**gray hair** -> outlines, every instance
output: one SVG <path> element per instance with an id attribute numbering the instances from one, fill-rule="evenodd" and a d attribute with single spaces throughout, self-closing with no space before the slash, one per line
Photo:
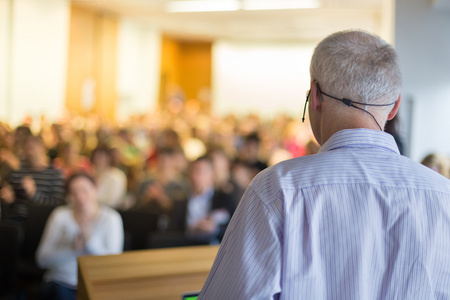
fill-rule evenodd
<path id="1" fill-rule="evenodd" d="M 401 74 L 396 53 L 392 46 L 378 37 L 362 31 L 343 31 L 332 34 L 319 43 L 315 49 L 311 62 L 310 69 L 311 78 L 317 81 L 324 92 L 339 98 L 347 98 L 359 102 L 370 104 L 385 104 L 394 102 L 398 99 L 401 87 Z"/>

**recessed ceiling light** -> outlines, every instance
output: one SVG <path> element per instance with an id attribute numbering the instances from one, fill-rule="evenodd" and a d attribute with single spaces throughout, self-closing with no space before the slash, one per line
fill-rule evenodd
<path id="1" fill-rule="evenodd" d="M 235 11 L 241 9 L 240 1 L 236 0 L 178 0 L 174 1 L 167 2 L 167 12 L 206 12 L 211 11 L 209 12 L 216 11 Z"/>
<path id="2" fill-rule="evenodd" d="M 290 9 L 300 9 L 313 8 L 317 8 L 321 6 L 320 0 L 244 0 L 242 5 L 244 10 L 267 10 Z"/>
<path id="3" fill-rule="evenodd" d="M 220 11 L 252 10 L 270 10 L 293 9 L 317 8 L 321 6 L 321 0 L 174 0 L 168 2 L 166 8 L 167 12 L 197 12 Z"/>

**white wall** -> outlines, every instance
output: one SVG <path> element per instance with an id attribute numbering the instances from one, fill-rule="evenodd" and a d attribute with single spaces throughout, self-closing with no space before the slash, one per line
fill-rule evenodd
<path id="1" fill-rule="evenodd" d="M 7 104 L 8 92 L 9 55 L 10 46 L 9 42 L 10 28 L 10 0 L 2 0 L 0 3 L 0 121 L 7 121 L 7 113 L 9 109 Z"/>
<path id="2" fill-rule="evenodd" d="M 7 79 L 0 77 L 1 85 L 9 84 L 10 94 L 5 104 L 10 108 L 7 116 L 2 116 L 13 125 L 17 125 L 26 114 L 36 117 L 44 114 L 52 120 L 61 114 L 64 104 L 65 94 L 67 55 L 70 9 L 69 0 L 47 0 L 43 1 L 29 0 L 13 0 L 12 5 L 11 40 L 9 41 L 11 48 L 10 58 L 11 68 L 6 75 Z"/>
<path id="3" fill-rule="evenodd" d="M 413 100 L 413 106 L 410 148 L 410 157 L 419 162 L 427 153 L 436 152 L 450 155 L 450 139 L 449 135 L 450 123 L 450 9 L 438 9 L 432 6 L 431 1 L 427 0 L 396 0 L 396 47 L 400 58 L 404 81 L 402 96 L 404 100 Z M 406 118 L 406 112 L 402 110 L 400 116 Z"/>
<path id="4" fill-rule="evenodd" d="M 213 112 L 223 115 L 230 113 L 241 115 L 252 113 L 257 113 L 265 117 L 273 116 L 278 113 L 284 113 L 300 119 L 307 91 L 310 85 L 309 66 L 314 45 L 308 45 L 292 43 L 249 43 L 223 40 L 216 42 L 213 46 L 212 72 Z"/>
<path id="5" fill-rule="evenodd" d="M 117 82 L 119 99 L 117 113 L 117 120 L 125 120 L 129 115 L 145 113 L 155 107 L 158 103 L 160 64 L 160 58 L 161 38 L 159 32 L 151 28 L 136 21 L 130 20 L 125 18 L 121 20 L 119 24 L 118 43 L 118 61 Z"/>

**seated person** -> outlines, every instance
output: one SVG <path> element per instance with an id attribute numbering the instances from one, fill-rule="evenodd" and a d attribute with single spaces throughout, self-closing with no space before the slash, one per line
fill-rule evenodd
<path id="1" fill-rule="evenodd" d="M 260 160 L 259 156 L 261 145 L 261 141 L 257 133 L 255 132 L 250 134 L 245 137 L 243 145 L 239 148 L 238 155 L 239 160 L 240 160 L 254 167 L 255 175 L 266 168 L 267 168 L 267 162 Z"/>
<path id="2" fill-rule="evenodd" d="M 4 216 L 10 221 L 22 222 L 26 219 L 30 205 L 55 206 L 63 204 L 64 200 L 63 178 L 59 170 L 55 170 L 49 166 L 48 158 L 46 155 L 46 150 L 41 139 L 33 136 L 28 136 L 25 141 L 24 156 L 25 158 L 20 169 L 12 172 L 9 176 L 1 189 L 0 196 L 7 209 Z"/>
<path id="3" fill-rule="evenodd" d="M 72 142 L 67 142 L 62 147 L 62 152 L 60 156 L 55 158 L 53 162 L 54 169 L 59 169 L 65 178 L 67 178 L 71 175 L 76 172 L 83 171 L 91 174 L 91 164 L 88 158 L 84 156 L 80 155 L 79 147 L 76 143 Z"/>
<path id="4" fill-rule="evenodd" d="M 41 285 L 40 299 L 76 299 L 77 275 L 77 257 L 84 255 L 99 255 L 118 254 L 122 252 L 124 236 L 122 222 L 119 213 L 106 206 L 99 206 L 97 199 L 97 190 L 94 179 L 86 173 L 80 172 L 72 175 L 67 182 L 67 189 L 69 205 L 58 207 L 53 211 L 48 220 L 39 246 L 36 255 L 37 263 L 41 267 L 48 270 L 44 277 L 45 282 Z"/>
<path id="5" fill-rule="evenodd" d="M 173 148 L 162 148 L 157 150 L 157 164 L 155 169 L 149 174 L 148 178 L 141 183 L 137 192 L 137 202 L 134 209 L 151 213 L 167 215 L 171 212 L 174 201 L 184 200 L 186 196 L 187 185 L 183 176 L 177 166 L 177 162 L 176 157 L 177 153 L 177 149 Z"/>
<path id="6" fill-rule="evenodd" d="M 433 153 L 428 155 L 421 161 L 421 164 L 426 166 L 431 169 L 448 178 L 450 178 L 450 162 L 449 158 L 437 153 Z"/>
<path id="7" fill-rule="evenodd" d="M 123 171 L 113 166 L 113 157 L 110 149 L 103 147 L 98 147 L 92 152 L 91 157 L 94 177 L 96 180 L 98 188 L 98 201 L 115 209 L 121 208 L 124 204 L 125 196 L 126 196 L 127 180 L 126 176 Z"/>
<path id="8" fill-rule="evenodd" d="M 229 195 L 234 203 L 236 208 L 247 186 L 244 182 L 245 187 L 242 187 L 236 182 L 232 176 L 231 161 L 222 148 L 213 148 L 208 151 L 208 157 L 211 161 L 213 166 L 214 174 L 214 179 L 215 189 Z M 249 177 L 248 183 L 253 179 Z"/>
<path id="9" fill-rule="evenodd" d="M 211 160 L 206 157 L 200 157 L 191 164 L 189 175 L 191 183 L 191 190 L 186 201 L 178 201 L 174 203 L 174 209 L 172 219 L 173 228 L 185 230 L 189 238 L 203 240 L 212 243 L 220 241 L 225 231 L 227 225 L 235 208 L 235 203 L 229 195 L 214 188 L 214 172 Z"/>

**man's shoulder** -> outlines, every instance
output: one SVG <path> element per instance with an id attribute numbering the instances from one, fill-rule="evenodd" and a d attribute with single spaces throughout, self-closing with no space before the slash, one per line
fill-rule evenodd
<path id="1" fill-rule="evenodd" d="M 262 189 L 282 190 L 297 189 L 320 185 L 366 183 L 381 186 L 402 186 L 408 188 L 435 190 L 450 193 L 450 180 L 430 169 L 406 157 L 394 153 L 382 152 L 372 155 L 367 151 L 332 151 L 319 154 L 296 158 L 282 162 L 259 173 L 251 185 L 255 190 Z"/>
<path id="2" fill-rule="evenodd" d="M 260 172 L 252 182 L 251 186 L 257 186 L 261 184 L 274 183 L 278 182 L 282 185 L 285 183 L 294 185 L 298 187 L 296 183 L 303 182 L 309 178 L 310 172 L 314 170 L 319 172 L 322 165 L 322 167 L 330 162 L 325 155 L 309 155 L 283 161 Z"/>
<path id="3" fill-rule="evenodd" d="M 307 170 L 313 167 L 313 165 L 319 161 L 317 157 L 309 156 L 300 157 L 281 162 L 262 171 L 256 176 L 250 184 L 249 188 L 263 199 L 275 199 L 280 192 L 287 189 L 298 189 L 309 184 L 310 179 L 305 172 Z"/>
<path id="4" fill-rule="evenodd" d="M 408 171 L 410 171 L 409 178 L 418 188 L 429 189 L 450 193 L 450 179 L 449 179 L 435 171 L 419 163 L 415 162 L 410 159 L 406 157 L 402 156 L 403 163 L 409 166 Z"/>

